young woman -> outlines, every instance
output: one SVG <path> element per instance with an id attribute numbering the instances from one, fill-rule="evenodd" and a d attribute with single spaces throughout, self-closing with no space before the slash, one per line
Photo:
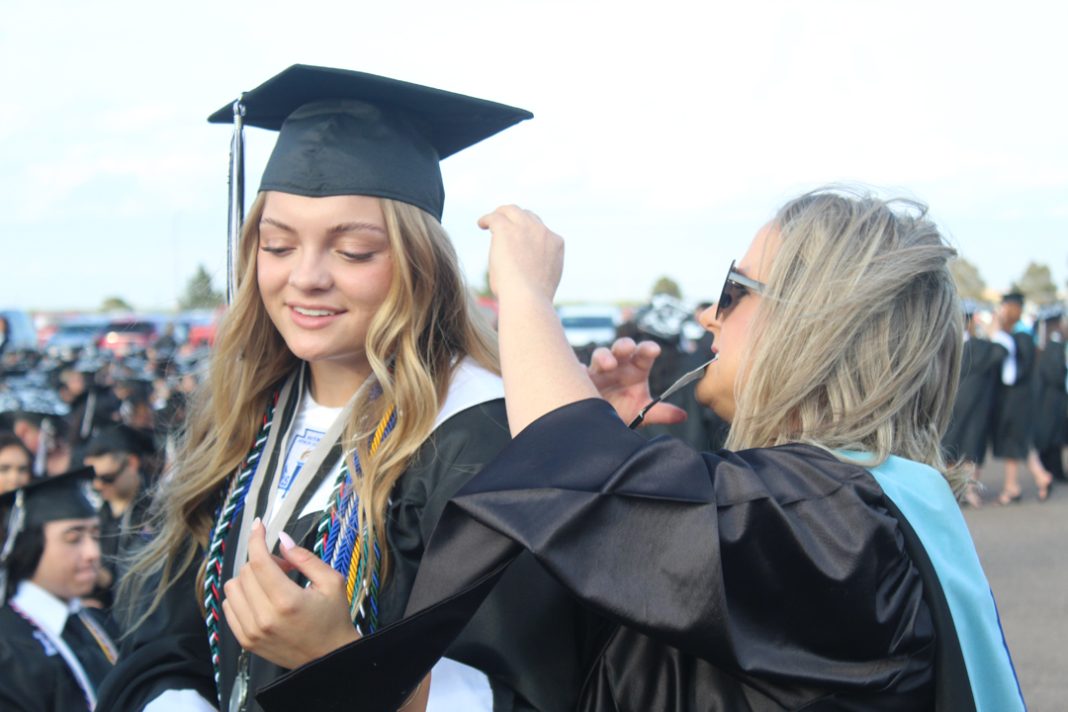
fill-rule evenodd
<path id="1" fill-rule="evenodd" d="M 713 362 L 695 388 L 699 399 L 732 424 L 726 451 L 699 453 L 670 438 L 648 442 L 626 427 L 650 394 L 643 384 L 656 350 L 625 343 L 595 356 L 594 381 L 575 362 L 553 314 L 552 299 L 562 268 L 562 242 L 532 214 L 514 207 L 501 208 L 481 220 L 492 233 L 491 282 L 500 299 L 500 346 L 512 443 L 449 503 L 424 558 L 404 622 L 295 672 L 260 696 L 266 709 L 285 709 L 327 676 L 375 661 L 396 685 L 373 710 L 388 709 L 420 680 L 434 650 L 415 660 L 403 650 L 412 637 L 441 650 L 517 551 L 530 550 L 604 625 L 599 644 L 585 660 L 575 710 L 964 710 L 1015 710 L 1024 708 L 988 586 L 952 492 L 958 477 L 944 466 L 939 444 L 957 385 L 961 344 L 960 307 L 946 263 L 954 254 L 920 208 L 826 190 L 791 201 L 757 234 L 741 262 L 731 266 L 720 301 L 700 318 L 713 335 Z"/>
<path id="2" fill-rule="evenodd" d="M 477 318 L 450 243 L 439 222 L 443 198 L 438 159 L 530 116 L 521 110 L 373 76 L 297 65 L 243 97 L 245 122 L 275 128 L 278 115 L 287 117 L 241 234 L 236 295 L 218 331 L 209 377 L 191 405 L 184 445 L 157 495 L 158 535 L 136 560 L 120 596 L 134 610 L 121 664 L 102 693 L 101 709 L 259 709 L 252 693 L 279 675 L 400 617 L 428 534 L 448 498 L 508 441 L 494 334 Z M 271 557 L 272 548 L 296 540 L 315 553 L 302 559 Z M 425 704 L 426 684 L 407 708 Z"/>

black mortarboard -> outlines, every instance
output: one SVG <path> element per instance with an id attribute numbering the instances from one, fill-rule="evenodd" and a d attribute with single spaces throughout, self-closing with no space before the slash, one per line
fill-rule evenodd
<path id="1" fill-rule="evenodd" d="M 416 205 L 440 219 L 444 200 L 438 161 L 532 116 L 527 110 L 370 74 L 333 68 L 295 65 L 243 95 L 244 124 L 280 131 L 278 141 L 265 169 L 260 190 L 274 190 L 308 196 L 365 195 L 390 198 Z M 234 108 L 229 104 L 208 117 L 212 123 L 231 123 L 234 119 Z"/>
<path id="2" fill-rule="evenodd" d="M 16 545 L 19 535 L 27 529 L 53 521 L 68 519 L 84 519 L 96 516 L 98 512 L 86 495 L 86 488 L 94 472 L 90 466 L 63 474 L 32 480 L 29 484 L 0 496 L 0 509 L 5 515 L 5 537 L 3 547 L 0 551 L 0 603 L 6 590 L 7 562 Z"/>
<path id="3" fill-rule="evenodd" d="M 243 124 L 280 131 L 259 188 L 315 197 L 342 195 L 368 195 L 408 202 L 441 219 L 444 197 L 438 161 L 532 116 L 530 112 L 501 104 L 361 72 L 305 65 L 294 65 L 210 115 L 209 122 L 235 124 L 231 146 L 228 266 L 228 300 L 236 287 L 236 246 L 243 217 L 244 186 L 243 167 Z"/>

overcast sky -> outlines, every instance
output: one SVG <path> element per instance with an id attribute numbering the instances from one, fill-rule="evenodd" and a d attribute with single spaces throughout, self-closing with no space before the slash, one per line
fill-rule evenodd
<path id="1" fill-rule="evenodd" d="M 120 0 L 31 2 L 0 0 L 4 19 L 0 29 L 0 240 L 0 306 L 39 309 L 96 308 L 108 295 L 120 295 L 141 309 L 171 308 L 198 264 L 205 264 L 222 288 L 225 268 L 227 127 L 206 124 L 206 115 L 293 63 L 323 64 L 377 73 L 521 106 L 536 117 L 442 163 L 447 197 L 444 218 L 472 283 L 482 283 L 488 242 L 475 225 L 478 216 L 507 201 L 531 208 L 568 241 L 560 300 L 641 300 L 661 274 L 675 278 L 691 301 L 715 296 L 728 263 L 785 199 L 822 183 L 858 181 L 929 203 L 934 218 L 992 288 L 1005 289 L 1033 260 L 1049 265 L 1061 290 L 1068 275 L 1068 94 L 1066 86 L 1068 5 L 1047 1 L 969 2 L 836 0 L 656 3 L 513 0 L 429 2 L 188 2 L 164 4 Z M 249 129 L 248 193 L 254 192 L 274 135 Z"/>

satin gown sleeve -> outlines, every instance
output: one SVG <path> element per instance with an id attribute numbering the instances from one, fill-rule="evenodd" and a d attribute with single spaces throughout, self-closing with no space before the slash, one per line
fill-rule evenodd
<path id="1" fill-rule="evenodd" d="M 521 549 L 526 551 L 590 612 L 618 629 L 584 664 L 581 709 L 634 709 L 623 695 L 652 690 L 647 709 L 688 709 L 695 690 L 712 695 L 700 709 L 792 709 L 834 698 L 839 708 L 922 709 L 931 701 L 934 630 L 919 574 L 906 553 L 903 536 L 874 479 L 861 467 L 845 464 L 815 447 L 796 445 L 737 453 L 699 453 L 671 439 L 648 441 L 627 429 L 603 401 L 589 400 L 563 407 L 532 424 L 449 503 L 428 547 L 408 606 L 409 619 L 297 671 L 264 692 L 264 706 L 305 684 L 325 685 L 332 671 L 389 670 L 395 691 L 380 690 L 380 704 L 365 709 L 395 709 L 426 670 L 426 660 L 463 627 L 464 610 L 474 608 Z M 617 657 L 628 650 L 646 657 L 636 669 Z"/>

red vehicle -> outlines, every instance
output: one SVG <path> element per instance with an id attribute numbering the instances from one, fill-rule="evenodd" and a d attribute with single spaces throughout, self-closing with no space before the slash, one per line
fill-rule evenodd
<path id="1" fill-rule="evenodd" d="M 121 356 L 136 351 L 144 350 L 154 342 L 158 335 L 156 324 L 150 321 L 135 319 L 122 319 L 112 321 L 108 323 L 97 343 L 99 349 L 107 349 Z"/>

